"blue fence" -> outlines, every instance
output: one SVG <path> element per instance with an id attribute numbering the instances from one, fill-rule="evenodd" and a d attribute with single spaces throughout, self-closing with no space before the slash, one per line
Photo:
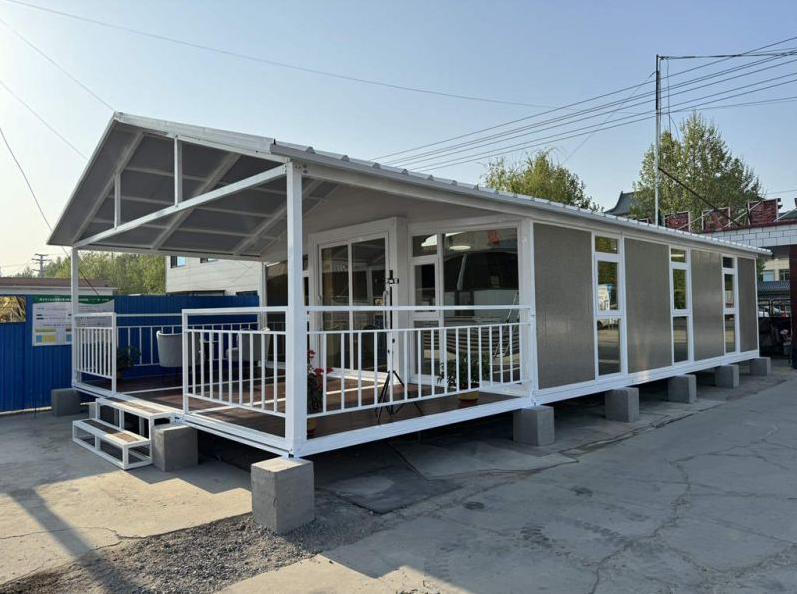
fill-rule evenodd
<path id="1" fill-rule="evenodd" d="M 71 346 L 32 346 L 32 296 L 26 296 L 26 321 L 17 323 L 0 323 L 0 413 L 50 406 L 50 391 L 56 388 L 69 387 L 71 380 Z M 180 323 L 176 318 L 165 318 L 164 314 L 177 313 L 186 308 L 247 307 L 258 305 L 258 297 L 254 295 L 241 296 L 116 296 L 114 301 L 116 314 L 149 314 L 144 318 L 136 318 L 136 324 L 161 324 L 173 320 Z"/>

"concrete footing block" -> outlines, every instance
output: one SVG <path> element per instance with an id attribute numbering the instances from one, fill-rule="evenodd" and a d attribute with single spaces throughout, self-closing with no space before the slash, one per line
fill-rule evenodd
<path id="1" fill-rule="evenodd" d="M 688 374 L 668 378 L 668 399 L 671 402 L 686 403 L 694 403 L 697 399 L 697 379 L 695 375 Z"/>
<path id="2" fill-rule="evenodd" d="M 153 465 L 162 471 L 169 472 L 198 465 L 198 442 L 196 429 L 185 425 L 165 424 L 155 427 L 151 436 L 151 449 Z"/>
<path id="3" fill-rule="evenodd" d="M 81 410 L 81 397 L 79 392 L 72 388 L 65 388 L 61 389 L 55 389 L 51 390 L 51 403 L 52 413 L 56 416 L 70 416 L 80 414 Z"/>
<path id="4" fill-rule="evenodd" d="M 314 471 L 312 462 L 296 458 L 275 458 L 251 465 L 251 483 L 252 511 L 255 521 L 278 534 L 287 533 L 314 520 Z"/>
<path id="5" fill-rule="evenodd" d="M 629 387 L 607 391 L 605 394 L 605 419 L 610 420 L 624 422 L 635 422 L 639 420 L 639 392 L 638 388 Z"/>
<path id="6" fill-rule="evenodd" d="M 739 384 L 739 366 L 735 364 L 723 365 L 715 368 L 715 384 L 717 387 L 728 388 L 736 388 Z"/>
<path id="7" fill-rule="evenodd" d="M 534 406 L 518 410 L 513 412 L 513 440 L 516 442 L 536 446 L 543 446 L 553 444 L 555 440 L 555 433 L 554 410 L 551 406 Z"/>
<path id="8" fill-rule="evenodd" d="M 769 357 L 759 357 L 749 361 L 749 370 L 751 375 L 758 376 L 766 376 L 770 374 L 771 370 L 771 361 Z"/>

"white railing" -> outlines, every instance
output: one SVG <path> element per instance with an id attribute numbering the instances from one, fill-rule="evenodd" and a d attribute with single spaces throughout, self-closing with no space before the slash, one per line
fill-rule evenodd
<path id="1" fill-rule="evenodd" d="M 266 327 L 258 328 L 259 322 L 230 322 L 218 321 L 211 323 L 191 324 L 191 318 L 212 316 L 217 319 L 227 316 L 239 316 L 249 314 L 259 314 L 267 309 L 272 313 L 285 313 L 286 308 L 225 308 L 212 310 L 184 310 L 184 322 L 187 326 L 183 343 L 183 384 L 185 396 L 219 404 L 254 410 L 280 417 L 285 415 L 285 377 L 283 360 L 285 351 L 286 335 L 285 330 L 275 331 Z"/>
<path id="2" fill-rule="evenodd" d="M 417 312 L 436 313 L 452 316 L 447 320 L 416 320 L 413 326 L 407 323 L 400 327 L 314 330 L 309 331 L 310 344 L 315 346 L 319 366 L 333 371 L 320 374 L 322 387 L 317 410 L 308 409 L 308 418 L 319 417 L 362 410 L 393 407 L 530 381 L 530 366 L 527 361 L 530 326 L 528 306 L 500 306 L 378 307 L 309 307 L 309 311 L 320 314 L 374 314 L 381 313 L 388 326 L 401 318 Z"/>
<path id="3" fill-rule="evenodd" d="M 531 326 L 528 306 L 497 306 L 415 307 L 305 307 L 302 311 L 309 313 L 308 349 L 315 352 L 307 372 L 317 367 L 320 390 L 308 395 L 307 418 L 389 407 L 447 397 L 477 390 L 495 390 L 501 387 L 530 381 L 529 351 Z M 262 318 L 269 314 L 285 313 L 287 308 L 231 308 L 227 310 L 187 310 L 183 312 L 185 323 L 183 381 L 186 411 L 190 397 L 285 418 L 286 405 L 285 367 L 286 335 L 285 330 L 240 328 L 228 329 L 205 328 L 190 322 L 193 316 L 257 314 Z M 323 329 L 324 321 L 347 320 L 344 328 Z M 449 318 L 428 319 L 436 312 Z M 356 319 L 361 327 L 351 328 L 349 322 Z M 365 324 L 365 319 L 388 327 Z"/>
<path id="4" fill-rule="evenodd" d="M 115 391 L 116 381 L 116 327 L 117 321 L 115 313 L 96 313 L 76 314 L 73 321 L 72 336 L 72 343 L 75 373 L 77 381 L 83 381 L 83 374 L 111 380 L 112 391 Z"/>

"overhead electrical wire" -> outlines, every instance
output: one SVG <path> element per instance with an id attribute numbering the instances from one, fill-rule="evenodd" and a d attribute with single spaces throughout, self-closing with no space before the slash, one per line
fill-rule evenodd
<path id="1" fill-rule="evenodd" d="M 461 148 L 442 151 L 423 157 L 414 158 L 396 165 L 407 168 L 416 167 L 421 163 L 472 151 L 511 140 L 525 137 L 531 134 L 523 133 L 512 136 Z M 674 105 L 675 107 L 682 106 L 691 102 L 718 96 L 734 91 L 760 85 L 765 83 L 784 79 L 784 78 L 797 76 L 794 71 L 786 74 L 726 90 L 697 97 Z M 535 133 L 573 124 L 598 117 L 604 112 L 591 115 L 556 124 L 536 130 Z M 644 115 L 639 112 L 614 120 L 619 122 L 631 120 L 637 116 Z M 562 135 L 578 130 L 582 130 L 597 126 L 600 124 L 590 124 L 583 127 L 563 131 Z M 677 95 L 691 92 L 698 88 L 711 85 L 703 85 L 673 94 Z M 520 147 L 519 143 L 500 147 L 501 149 L 506 150 Z M 775 84 L 756 89 L 754 92 L 780 86 L 781 84 Z M 643 104 L 644 102 L 630 104 L 626 107 L 635 107 Z M 789 84 L 797 79 L 787 81 L 783 84 Z M 731 95 L 726 98 L 731 98 L 739 95 Z"/>
<path id="2" fill-rule="evenodd" d="M 373 160 L 379 160 L 443 144 L 478 134 L 507 126 L 558 111 L 589 103 L 627 91 L 631 90 L 635 87 L 631 85 L 617 90 L 601 94 L 572 103 L 557 107 L 547 111 L 511 120 L 498 124 L 475 130 L 445 139 L 374 157 Z M 722 58 L 708 63 L 699 65 L 673 73 L 672 77 L 680 76 L 687 73 L 706 68 L 725 61 L 731 58 Z M 797 40 L 797 35 L 753 49 L 746 53 L 738 54 L 741 56 L 787 43 L 791 41 Z"/>

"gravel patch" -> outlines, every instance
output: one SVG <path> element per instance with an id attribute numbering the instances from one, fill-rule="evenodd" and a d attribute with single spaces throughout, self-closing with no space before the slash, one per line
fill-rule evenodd
<path id="1" fill-rule="evenodd" d="M 0 585 L 0 594 L 23 593 L 51 594 L 67 592 L 86 594 L 121 592 L 138 594 L 195 593 L 209 593 L 260 573 L 291 564 L 325 550 L 356 541 L 380 529 L 384 525 L 381 517 L 328 493 L 316 491 L 317 520 L 286 535 L 277 535 L 254 523 L 250 514 L 222 520 L 193 528 L 151 537 L 127 539 L 120 544 L 85 555 L 75 562 L 51 571 L 41 572 Z"/>

